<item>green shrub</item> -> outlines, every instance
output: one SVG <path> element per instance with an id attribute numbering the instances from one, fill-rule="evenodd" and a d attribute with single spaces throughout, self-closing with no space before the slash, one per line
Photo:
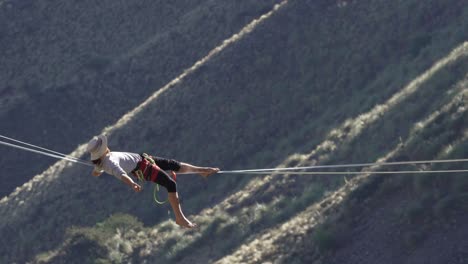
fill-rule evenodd
<path id="1" fill-rule="evenodd" d="M 312 237 L 315 244 L 321 252 L 329 251 L 330 250 L 334 249 L 336 245 L 335 236 L 334 232 L 328 228 L 323 225 L 321 225 L 316 228 Z"/>
<path id="2" fill-rule="evenodd" d="M 411 202 L 404 210 L 404 215 L 403 213 L 404 220 L 409 223 L 413 223 L 422 222 L 427 213 L 427 208 L 423 206 L 423 204 L 418 200 Z"/>
<path id="3" fill-rule="evenodd" d="M 414 231 L 410 231 L 406 233 L 403 234 L 403 243 L 407 250 L 410 251 L 411 251 L 417 247 L 421 242 L 425 236 L 425 232 L 421 231 L 422 230 L 418 230 Z"/>
<path id="4" fill-rule="evenodd" d="M 431 185 L 433 177 L 430 176 L 425 174 L 419 174 L 421 175 L 416 175 L 412 177 L 413 181 L 412 184 L 412 188 L 415 192 L 416 193 L 422 193 L 426 191 L 427 191 L 428 187 Z"/>
<path id="5" fill-rule="evenodd" d="M 138 219 L 133 216 L 127 214 L 119 213 L 111 216 L 104 221 L 96 224 L 94 227 L 78 227 L 74 226 L 68 229 L 67 233 L 73 237 L 79 236 L 83 236 L 89 239 L 97 242 L 103 245 L 108 239 L 114 235 L 117 229 L 123 232 L 130 230 L 139 230 L 143 229 L 143 225 Z"/>
<path id="6" fill-rule="evenodd" d="M 468 190 L 468 177 L 465 175 L 460 174 L 452 177 L 453 180 L 452 185 L 453 188 L 455 192 L 460 193 L 464 191 Z"/>
<path id="7" fill-rule="evenodd" d="M 433 209 L 434 215 L 440 219 L 447 219 L 449 215 L 453 212 L 457 210 L 463 211 L 467 211 L 468 207 L 468 193 L 463 193 L 461 194 L 450 194 L 437 201 L 433 207 Z"/>
<path id="8" fill-rule="evenodd" d="M 108 57 L 99 55 L 93 55 L 95 54 L 91 55 L 88 55 L 88 59 L 86 59 L 86 61 L 83 66 L 87 69 L 95 71 L 100 72 L 104 70 L 112 63 L 112 59 Z"/>
<path id="9" fill-rule="evenodd" d="M 456 202 L 453 196 L 449 195 L 448 195 L 443 198 L 437 201 L 434 206 L 433 209 L 435 217 L 436 216 L 439 218 L 445 218 L 451 209 L 455 208 L 456 204 Z"/>

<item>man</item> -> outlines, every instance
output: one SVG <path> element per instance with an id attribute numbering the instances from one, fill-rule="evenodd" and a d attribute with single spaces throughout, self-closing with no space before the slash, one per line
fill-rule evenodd
<path id="1" fill-rule="evenodd" d="M 183 227 L 190 228 L 196 227 L 196 225 L 188 220 L 184 215 L 181 208 L 178 195 L 176 181 L 164 171 L 172 171 L 180 173 L 197 173 L 204 177 L 207 177 L 218 172 L 219 168 L 203 167 L 198 167 L 190 164 L 177 161 L 176 160 L 150 156 L 145 154 L 139 154 L 127 152 L 112 152 L 107 146 L 107 136 L 101 135 L 90 140 L 87 146 L 87 150 L 91 155 L 91 159 L 95 167 L 92 173 L 93 176 L 99 176 L 104 172 L 114 176 L 129 186 L 136 192 L 141 192 L 141 186 L 134 181 L 129 175 L 130 174 L 136 179 L 142 179 L 154 182 L 166 188 L 168 192 L 168 200 L 175 214 L 175 220 L 177 224 Z"/>

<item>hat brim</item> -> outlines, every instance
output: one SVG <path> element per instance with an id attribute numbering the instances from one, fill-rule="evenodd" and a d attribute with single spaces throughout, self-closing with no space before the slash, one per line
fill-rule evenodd
<path id="1" fill-rule="evenodd" d="M 101 142 L 101 143 L 99 147 L 96 151 L 91 152 L 91 160 L 96 160 L 100 158 L 100 157 L 104 155 L 107 149 L 107 137 L 103 135 L 99 135 L 101 136 L 98 136 L 98 141 L 100 138 Z"/>

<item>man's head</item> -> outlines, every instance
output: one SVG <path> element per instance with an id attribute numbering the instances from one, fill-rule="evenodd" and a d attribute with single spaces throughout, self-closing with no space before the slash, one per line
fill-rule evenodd
<path id="1" fill-rule="evenodd" d="M 97 160 L 107 153 L 108 148 L 107 145 L 107 137 L 103 135 L 99 135 L 101 136 L 96 136 L 94 137 L 88 142 L 87 149 L 91 156 L 91 160 Z"/>

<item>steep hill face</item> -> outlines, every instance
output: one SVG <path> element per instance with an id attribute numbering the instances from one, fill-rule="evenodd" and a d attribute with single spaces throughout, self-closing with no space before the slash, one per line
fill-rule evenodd
<path id="1" fill-rule="evenodd" d="M 115 149 L 152 152 L 199 164 L 217 165 L 227 169 L 261 167 L 466 157 L 467 62 L 468 48 L 466 41 L 468 11 L 463 1 L 345 1 L 283 2 L 247 34 L 233 42 L 178 83 L 160 93 L 145 106 L 144 111 L 133 116 L 122 126 L 110 126 L 110 146 Z M 429 176 L 363 174 L 347 178 L 321 175 L 315 177 L 291 175 L 243 176 L 218 175 L 206 182 L 190 176 L 179 176 L 179 184 L 184 208 L 200 226 L 199 230 L 185 231 L 174 226 L 164 207 L 153 208 L 150 204 L 150 187 L 138 197 L 110 177 L 97 180 L 90 177 L 88 169 L 61 161 L 0 201 L 1 254 L 3 262 L 25 261 L 61 263 L 87 262 L 254 263 L 268 262 L 287 263 L 338 263 L 346 259 L 353 263 L 392 263 L 395 259 L 405 263 L 424 263 L 427 259 L 465 262 L 464 244 L 455 242 L 466 230 L 466 177 L 441 175 Z M 441 245 L 440 251 L 452 252 L 448 255 L 436 254 L 430 249 L 445 230 L 450 243 Z M 416 169 L 444 169 L 440 166 L 416 166 Z M 84 152 L 82 144 L 73 154 L 81 156 Z M 39 240 L 51 241 L 44 245 Z"/>
<path id="2" fill-rule="evenodd" d="M 2 59 L 0 63 L 0 119 L 3 135 L 26 141 L 65 153 L 72 151 L 78 143 L 85 141 L 105 127 L 113 123 L 122 115 L 139 104 L 154 91 L 169 81 L 255 17 L 269 9 L 277 0 L 257 2 L 251 1 L 242 3 L 206 1 L 179 1 L 175 3 L 163 1 L 133 1 L 129 3 L 112 1 L 69 3 L 58 1 L 43 3 L 32 1 L 4 1 L 0 7 L 0 45 Z M 1 167 L 8 171 L 23 167 L 13 178 L 6 174 L 0 175 L 4 183 L 0 188 L 0 197 L 5 196 L 52 164 L 51 160 L 35 154 L 22 153 L 2 147 Z M 22 166 L 24 160 L 27 160 L 35 166 Z"/>

